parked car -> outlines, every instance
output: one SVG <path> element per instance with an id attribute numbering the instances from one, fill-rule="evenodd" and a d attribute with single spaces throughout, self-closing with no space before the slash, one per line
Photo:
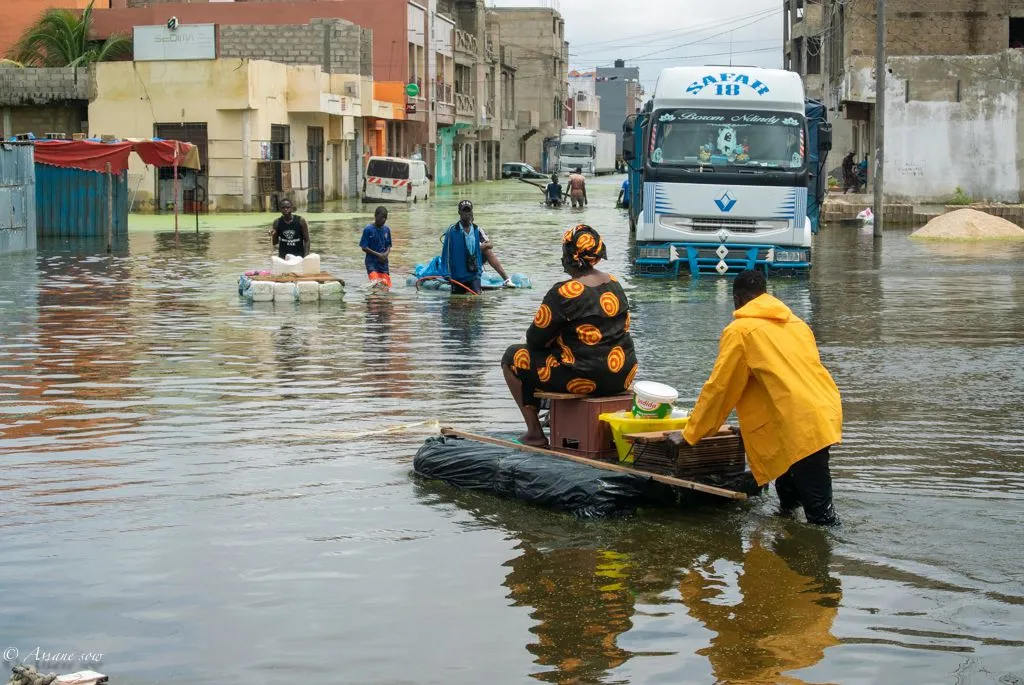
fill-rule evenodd
<path id="1" fill-rule="evenodd" d="M 389 157 L 370 157 L 366 168 L 362 197 L 363 202 L 415 202 L 429 199 L 430 181 L 424 161 Z"/>
<path id="2" fill-rule="evenodd" d="M 502 178 L 516 178 L 539 179 L 547 178 L 547 176 L 535 170 L 531 165 L 524 163 L 503 163 L 502 168 Z"/>

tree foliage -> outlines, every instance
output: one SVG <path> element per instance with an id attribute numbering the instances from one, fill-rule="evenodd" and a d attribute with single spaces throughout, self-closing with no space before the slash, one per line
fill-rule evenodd
<path id="1" fill-rule="evenodd" d="M 90 40 L 93 6 L 92 2 L 80 13 L 74 10 L 57 8 L 49 9 L 32 25 L 25 31 L 9 53 L 11 59 L 27 67 L 48 67 L 85 66 L 93 62 L 114 60 L 130 56 L 132 51 L 132 41 L 125 35 L 114 35 L 103 41 Z"/>

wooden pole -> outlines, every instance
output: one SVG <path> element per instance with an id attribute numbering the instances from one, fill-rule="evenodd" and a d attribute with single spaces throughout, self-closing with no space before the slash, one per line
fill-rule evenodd
<path id="1" fill-rule="evenodd" d="M 883 234 L 884 208 L 884 128 L 886 69 L 885 20 L 885 0 L 876 0 L 876 48 L 875 71 L 876 76 L 875 93 L 874 120 L 875 153 L 874 166 L 873 193 L 874 214 L 873 233 L 875 238 L 881 238 Z"/>
<path id="2" fill-rule="evenodd" d="M 498 438 L 476 434 L 451 428 L 441 427 L 442 436 L 458 437 L 500 446 L 508 447 L 512 449 L 547 455 L 572 461 L 600 469 L 648 477 L 657 482 L 737 500 L 747 500 L 747 494 L 727 489 L 665 475 L 652 473 L 615 464 L 558 452 L 549 449 L 525 445 Z"/>
<path id="3" fill-rule="evenodd" d="M 178 142 L 175 141 L 174 151 L 173 168 L 174 217 L 175 221 L 175 235 L 177 239 L 179 228 L 179 208 L 178 204 L 179 190 L 178 167 Z"/>
<path id="4" fill-rule="evenodd" d="M 114 219 L 113 212 L 113 179 L 111 162 L 106 162 L 107 189 L 107 216 L 106 249 L 107 253 L 112 253 L 112 245 L 113 223 Z"/>

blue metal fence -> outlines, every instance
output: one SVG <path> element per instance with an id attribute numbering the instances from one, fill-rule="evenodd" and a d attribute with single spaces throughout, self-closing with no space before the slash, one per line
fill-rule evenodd
<path id="1" fill-rule="evenodd" d="M 102 237 L 107 235 L 108 199 L 107 194 L 108 176 L 104 173 L 36 164 L 36 198 L 38 235 L 50 237 Z M 127 172 L 108 177 L 113 183 L 113 236 L 126 235 L 128 222 L 128 195 Z"/>
<path id="2" fill-rule="evenodd" d="M 31 144 L 3 143 L 0 147 L 0 254 L 32 250 L 36 249 L 36 219 L 34 149 Z"/>

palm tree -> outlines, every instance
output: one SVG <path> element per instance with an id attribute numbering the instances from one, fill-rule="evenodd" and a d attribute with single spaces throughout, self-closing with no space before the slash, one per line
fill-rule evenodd
<path id="1" fill-rule="evenodd" d="M 103 41 L 89 41 L 93 6 L 91 1 L 81 14 L 73 10 L 56 8 L 47 10 L 34 24 L 27 29 L 8 54 L 10 58 L 28 67 L 49 67 L 82 66 L 95 62 L 119 59 L 131 55 L 132 43 L 128 36 L 114 35 Z"/>

